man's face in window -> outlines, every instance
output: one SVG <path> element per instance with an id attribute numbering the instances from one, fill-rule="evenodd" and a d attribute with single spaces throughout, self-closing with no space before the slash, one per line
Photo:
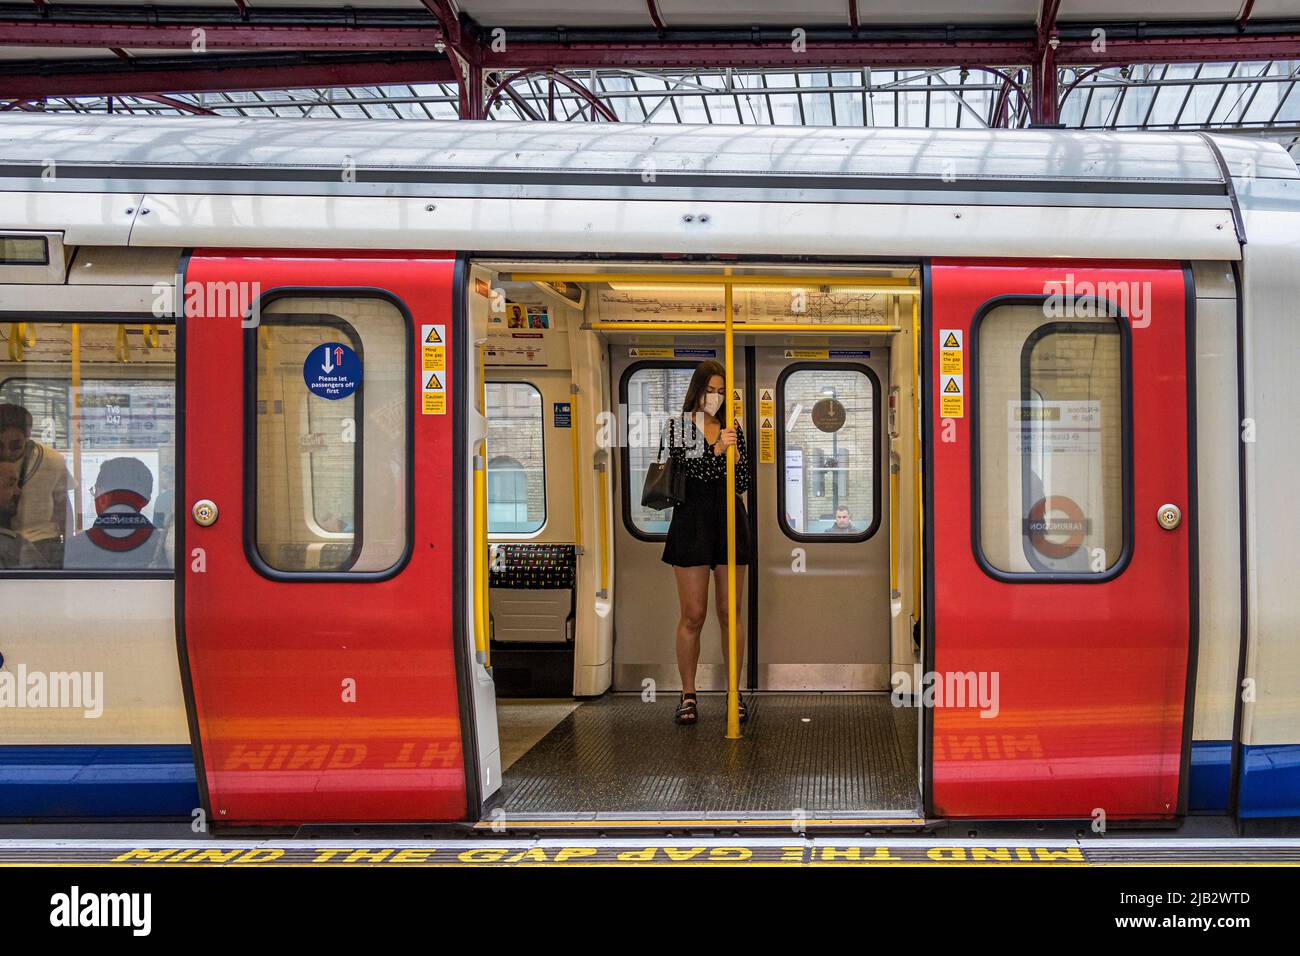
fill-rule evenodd
<path id="1" fill-rule="evenodd" d="M 20 492 L 18 481 L 19 477 L 19 472 L 17 464 L 11 461 L 0 461 L 0 521 L 7 521 L 16 513 Z"/>
<path id="2" fill-rule="evenodd" d="M 851 524 L 851 520 L 849 512 L 844 509 L 839 509 L 835 514 L 835 526 L 841 528 L 848 528 Z"/>
<path id="3" fill-rule="evenodd" d="M 27 446 L 27 437 L 21 428 L 7 428 L 0 432 L 0 461 L 20 461 L 25 454 Z"/>

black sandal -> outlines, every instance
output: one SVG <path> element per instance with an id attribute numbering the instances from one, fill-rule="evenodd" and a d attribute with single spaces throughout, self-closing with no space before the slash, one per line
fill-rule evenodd
<path id="1" fill-rule="evenodd" d="M 747 721 L 748 715 L 748 711 L 745 699 L 742 694 L 738 694 L 738 709 L 739 723 L 743 724 Z"/>
<path id="2" fill-rule="evenodd" d="M 688 694 L 683 692 L 674 716 L 675 723 L 693 725 L 697 722 L 698 716 L 697 695 L 693 693 Z"/>

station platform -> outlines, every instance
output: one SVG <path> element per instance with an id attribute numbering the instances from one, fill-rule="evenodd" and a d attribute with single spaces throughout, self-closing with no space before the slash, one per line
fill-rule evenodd
<path id="1" fill-rule="evenodd" d="M 379 842 L 354 840 L 0 840 L 0 867 L 152 867 L 175 868 L 322 867 L 326 868 L 499 867 L 543 866 L 574 867 L 608 866 L 641 867 L 689 866 L 788 867 L 969 867 L 1016 868 L 1036 867 L 1223 866 L 1300 867 L 1300 839 L 1232 839 L 955 840 L 927 837 L 878 839 L 825 838 L 793 835 L 789 837 L 669 839 L 610 838 L 554 839 L 481 838 L 477 839 Z"/>

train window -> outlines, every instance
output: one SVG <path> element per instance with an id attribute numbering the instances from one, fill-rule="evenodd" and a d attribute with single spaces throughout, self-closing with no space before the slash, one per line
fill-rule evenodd
<path id="1" fill-rule="evenodd" d="M 618 442 L 622 449 L 622 474 L 626 477 L 622 484 L 624 520 L 629 532 L 643 540 L 664 540 L 673 514 L 671 509 L 658 511 L 643 507 L 640 502 L 648 467 L 656 460 L 663 423 L 671 417 L 679 415 L 696 363 L 664 360 L 638 363 L 626 369 L 620 384 L 620 400 L 626 420 L 626 439 Z"/>
<path id="2" fill-rule="evenodd" d="M 546 502 L 543 407 L 540 391 L 532 384 L 521 382 L 489 382 L 486 386 L 487 447 L 490 457 L 488 463 L 488 531 L 499 534 L 533 534 L 541 530 L 546 521 Z"/>
<path id="3" fill-rule="evenodd" d="M 976 321 L 974 330 L 975 416 L 977 558 L 993 576 L 1108 576 L 1117 573 L 1126 549 L 1126 344 L 1119 322 L 1105 315 L 1058 321 L 1046 318 L 1040 302 L 996 305 Z"/>
<path id="4" fill-rule="evenodd" d="M 13 265 L 43 266 L 49 264 L 49 252 L 46 238 L 42 237 L 3 235 L 0 239 L 0 264 Z"/>
<path id="5" fill-rule="evenodd" d="M 778 482 L 778 512 L 783 533 L 795 540 L 839 543 L 863 541 L 873 535 L 880 522 L 880 491 L 877 461 L 879 425 L 878 379 L 868 367 L 854 364 L 805 362 L 788 365 L 777 381 L 777 401 L 783 413 L 776 458 L 783 463 L 782 479 Z"/>
<path id="6" fill-rule="evenodd" d="M 175 502 L 175 340 L 173 327 L 134 323 L 64 323 L 39 321 L 9 326 L 7 361 L 0 362 L 0 563 L 0 569 L 84 574 L 169 573 L 173 565 Z"/>
<path id="7" fill-rule="evenodd" d="M 256 369 L 250 414 L 255 419 L 248 455 L 255 487 L 250 495 L 255 551 L 262 573 L 315 576 L 324 573 L 382 574 L 398 567 L 408 552 L 408 456 L 409 398 L 407 388 L 409 349 L 406 318 L 394 301 L 376 296 L 321 297 L 296 294 L 274 298 L 263 306 L 261 326 L 249 334 L 250 362 Z"/>

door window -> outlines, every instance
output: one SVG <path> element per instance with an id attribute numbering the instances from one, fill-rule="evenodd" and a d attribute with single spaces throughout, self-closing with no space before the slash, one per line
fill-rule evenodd
<path id="1" fill-rule="evenodd" d="M 880 493 L 877 457 L 879 382 L 867 366 L 838 363 L 800 363 L 787 367 L 777 382 L 777 402 L 783 416 L 778 428 L 777 460 L 782 469 L 779 485 L 778 505 L 781 528 L 793 540 L 836 543 L 861 541 L 871 536 L 879 525 Z"/>
<path id="2" fill-rule="evenodd" d="M 633 535 L 644 540 L 664 540 L 671 522 L 672 508 L 658 511 L 640 505 L 648 468 L 659 457 L 659 441 L 664 423 L 670 418 L 680 415 L 686 392 L 695 368 L 695 363 L 647 362 L 631 366 L 623 375 L 620 395 L 626 440 L 620 442 L 623 450 L 623 487 L 625 524 Z"/>
<path id="3" fill-rule="evenodd" d="M 1019 575 L 1109 575 L 1117 572 L 1126 552 L 1127 418 L 1125 379 L 1126 342 L 1117 319 L 1105 315 L 1057 321 L 1045 316 L 1041 303 L 997 305 L 975 322 L 977 463 L 976 521 L 979 555 L 987 571 Z"/>
<path id="4" fill-rule="evenodd" d="M 253 475 L 254 546 L 264 572 L 275 574 L 382 573 L 396 568 L 409 552 L 408 380 L 409 346 L 406 318 L 393 300 L 377 296 L 327 297 L 293 295 L 276 298 L 263 306 L 261 326 L 251 332 L 254 352 L 247 360 L 255 371 L 252 438 L 247 451 Z"/>
<path id="5" fill-rule="evenodd" d="M 545 471 L 543 406 L 541 393 L 535 386 L 524 382 L 488 382 L 486 388 L 486 403 L 488 463 L 488 533 L 535 534 L 545 526 L 547 512 Z"/>

